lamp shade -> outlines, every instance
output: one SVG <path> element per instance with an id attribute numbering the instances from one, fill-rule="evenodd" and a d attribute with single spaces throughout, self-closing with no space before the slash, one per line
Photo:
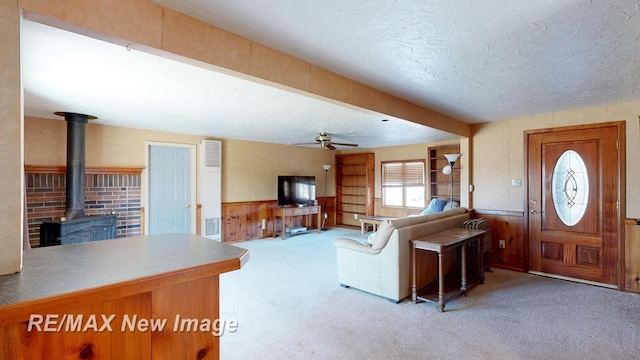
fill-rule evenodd
<path id="1" fill-rule="evenodd" d="M 323 168 L 326 172 L 327 171 L 331 168 L 331 165 L 329 165 L 325 164 L 324 166 L 323 164 Z"/>
<path id="2" fill-rule="evenodd" d="M 451 165 L 453 166 L 453 165 L 461 155 L 462 154 L 444 154 L 444 155 Z"/>

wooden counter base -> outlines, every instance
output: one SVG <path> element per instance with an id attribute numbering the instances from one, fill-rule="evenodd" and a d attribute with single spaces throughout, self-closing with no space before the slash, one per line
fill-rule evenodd
<path id="1" fill-rule="evenodd" d="M 248 259 L 248 251 L 190 234 L 167 234 L 127 238 L 35 249 L 25 252 L 25 267 L 22 273 L 0 276 L 0 359 L 148 359 L 219 358 L 219 337 L 206 327 L 219 320 L 219 274 L 241 268 Z M 175 324 L 177 317 L 195 321 L 199 327 L 190 329 L 181 324 Z M 164 320 L 164 326 L 151 329 L 150 321 L 158 325 Z M 34 326 L 40 318 L 39 328 Z"/>

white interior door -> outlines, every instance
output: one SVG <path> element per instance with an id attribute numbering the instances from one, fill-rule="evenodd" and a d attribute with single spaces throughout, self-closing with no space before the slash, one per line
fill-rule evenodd
<path id="1" fill-rule="evenodd" d="M 148 234 L 170 233 L 193 233 L 195 228 L 194 186 L 192 182 L 194 177 L 193 153 L 194 149 L 190 147 L 153 144 L 148 146 L 148 182 L 149 186 L 148 209 Z"/>

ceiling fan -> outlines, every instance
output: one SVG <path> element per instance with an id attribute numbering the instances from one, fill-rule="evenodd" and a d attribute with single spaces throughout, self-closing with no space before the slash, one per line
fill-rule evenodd
<path id="1" fill-rule="evenodd" d="M 337 146 L 342 146 L 357 147 L 359 144 L 333 142 L 332 137 L 327 134 L 329 133 L 324 132 L 320 132 L 318 136 L 316 136 L 314 143 L 299 143 L 293 145 L 298 145 L 302 146 L 319 144 L 321 148 L 325 148 L 331 150 L 335 150 Z"/>

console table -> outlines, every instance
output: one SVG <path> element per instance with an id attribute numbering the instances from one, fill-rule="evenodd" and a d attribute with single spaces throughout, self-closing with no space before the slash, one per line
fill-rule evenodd
<path id="1" fill-rule="evenodd" d="M 411 249 L 412 253 L 412 299 L 415 304 L 419 300 L 436 302 L 440 312 L 444 311 L 445 303 L 449 300 L 461 294 L 466 295 L 466 290 L 471 286 L 484 281 L 483 264 L 482 265 L 483 257 L 482 255 L 484 230 L 469 229 L 461 228 L 454 228 L 413 240 Z M 417 269 L 416 262 L 417 258 L 416 253 L 419 250 L 431 251 L 438 253 L 438 273 L 437 288 L 433 286 L 428 286 L 420 290 L 417 289 Z M 460 277 L 454 276 L 445 276 L 443 266 L 443 259 L 444 253 L 461 247 L 461 270 Z M 468 245 L 473 242 L 478 242 L 476 258 L 477 267 L 474 279 L 468 285 L 467 272 L 467 259 L 466 254 Z"/>
<path id="2" fill-rule="evenodd" d="M 321 207 L 318 205 L 312 205 L 314 206 L 294 207 L 283 207 L 274 209 L 273 213 L 275 218 L 281 217 L 282 229 L 282 239 L 284 240 L 286 236 L 286 228 L 287 218 L 295 217 L 300 216 L 305 216 L 307 220 L 306 223 L 309 224 L 308 217 L 310 215 L 316 214 L 317 232 L 320 233 L 322 224 L 321 217 Z M 277 234 L 275 230 L 275 220 L 274 222 L 274 237 L 277 237 Z"/>

